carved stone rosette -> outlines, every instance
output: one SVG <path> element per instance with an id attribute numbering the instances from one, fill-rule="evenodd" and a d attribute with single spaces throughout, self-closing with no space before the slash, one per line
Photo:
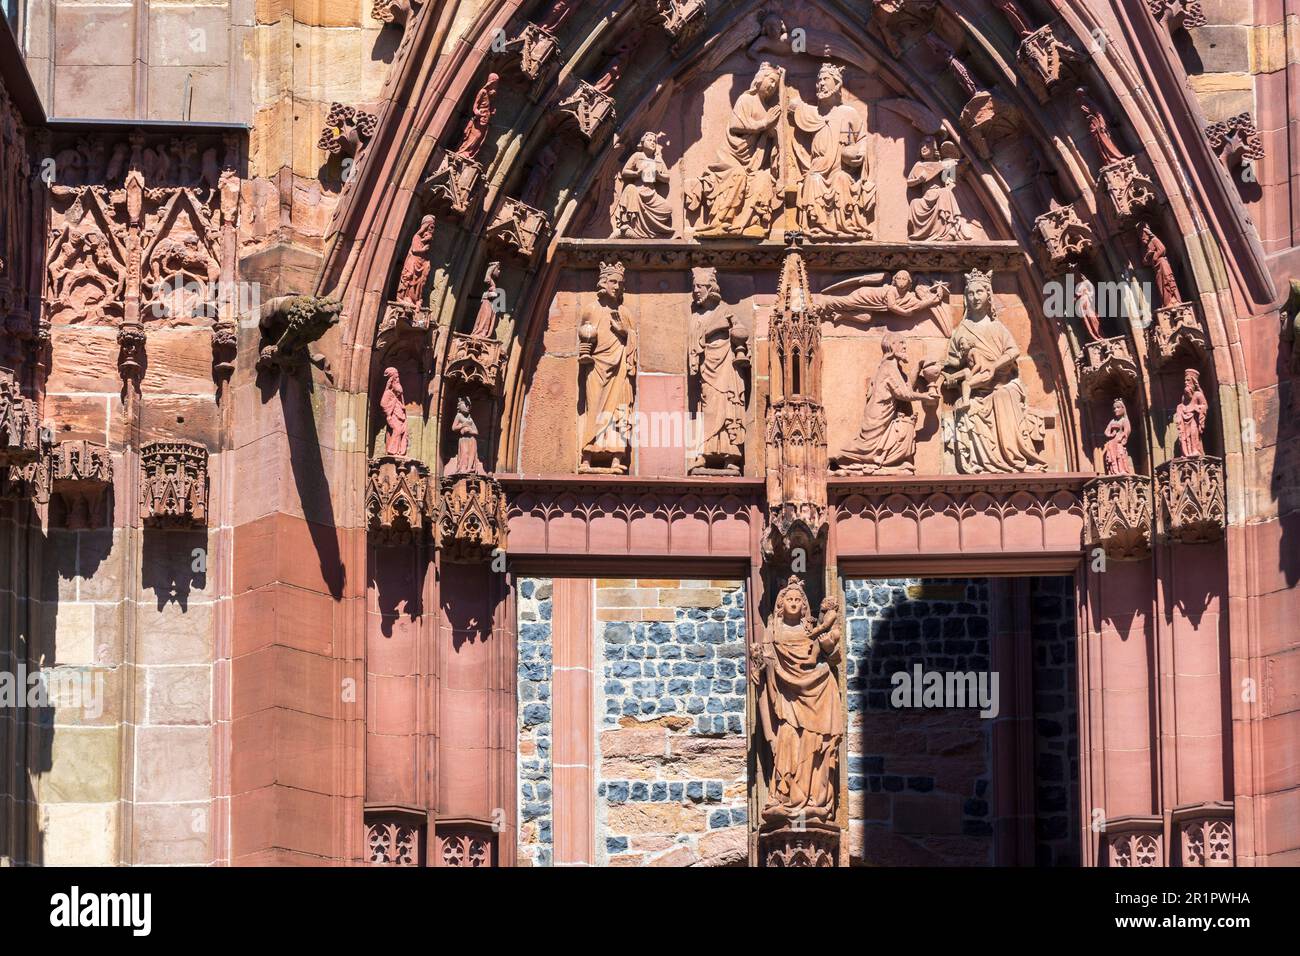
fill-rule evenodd
<path id="1" fill-rule="evenodd" d="M 444 376 L 448 382 L 461 388 L 479 388 L 493 394 L 498 392 L 501 385 L 505 363 L 505 346 L 496 339 L 453 332 Z"/>
<path id="2" fill-rule="evenodd" d="M 1048 103 L 1056 86 L 1064 80 L 1068 79 L 1077 56 L 1069 47 L 1057 38 L 1051 25 L 1043 27 L 1024 39 L 1018 49 L 1017 58 L 1024 68 L 1024 75 L 1028 83 L 1042 103 Z"/>
<path id="3" fill-rule="evenodd" d="M 1133 394 L 1139 379 L 1139 370 L 1126 336 L 1119 336 L 1086 343 L 1076 363 L 1081 392 L 1090 400 L 1119 395 L 1127 397 Z"/>
<path id="4" fill-rule="evenodd" d="M 840 828 L 808 824 L 805 829 L 799 830 L 788 828 L 759 833 L 759 858 L 763 867 L 837 867 L 840 838 Z"/>
<path id="5" fill-rule="evenodd" d="M 488 240 L 528 260 L 536 254 L 550 229 L 549 217 L 544 213 L 513 198 L 507 198 L 502 204 L 486 230 Z"/>
<path id="6" fill-rule="evenodd" d="M 1208 456 L 1174 458 L 1157 469 L 1156 477 L 1165 523 L 1165 532 L 1171 539 L 1185 544 L 1208 543 L 1222 539 L 1226 525 L 1222 459 Z"/>
<path id="7" fill-rule="evenodd" d="M 1148 328 L 1148 335 L 1151 352 L 1161 367 L 1179 358 L 1200 361 L 1209 352 L 1206 335 L 1198 319 L 1194 306 L 1190 303 L 1183 302 L 1171 307 L 1156 310 L 1151 324 Z"/>
<path id="8" fill-rule="evenodd" d="M 930 29 L 939 0 L 872 0 L 872 11 L 871 22 L 878 25 L 887 47 L 894 58 L 900 58 L 904 51 L 904 44 L 924 34 Z"/>
<path id="9" fill-rule="evenodd" d="M 1117 561 L 1141 560 L 1150 553 L 1153 525 L 1152 479 L 1142 475 L 1108 475 L 1097 477 L 1083 487 L 1086 519 L 1084 545 L 1089 548 L 1101 547 L 1108 557 Z"/>
<path id="10" fill-rule="evenodd" d="M 560 101 L 556 108 L 557 112 L 568 119 L 586 141 L 594 146 L 604 141 L 617 123 L 617 115 L 614 98 L 579 79 L 571 92 Z"/>
<path id="11" fill-rule="evenodd" d="M 317 145 L 321 149 L 331 154 L 355 157 L 374 134 L 377 124 L 377 116 L 337 102 L 332 104 Z"/>
<path id="12" fill-rule="evenodd" d="M 1173 865 L 1187 867 L 1220 867 L 1233 866 L 1235 861 L 1234 826 L 1234 806 L 1232 802 L 1215 801 L 1206 803 L 1175 808 L 1172 814 L 1172 823 L 1178 855 Z"/>
<path id="13" fill-rule="evenodd" d="M 445 826 L 440 824 L 435 827 L 435 848 L 434 865 L 441 867 L 492 867 L 496 865 L 496 835 L 487 828 L 475 826 Z"/>
<path id="14" fill-rule="evenodd" d="M 207 449 L 199 443 L 179 440 L 148 443 L 140 448 L 141 471 L 140 514 L 144 524 L 160 527 L 201 528 L 207 525 L 208 494 Z"/>
<path id="15" fill-rule="evenodd" d="M 1073 264 L 1090 257 L 1097 247 L 1092 227 L 1080 218 L 1073 204 L 1057 207 L 1035 219 L 1035 233 L 1049 260 L 1057 270 L 1062 270 Z"/>
<path id="16" fill-rule="evenodd" d="M 490 560 L 495 549 L 505 549 L 507 538 L 507 517 L 505 492 L 499 482 L 491 476 L 471 474 L 442 477 L 437 528 L 438 543 L 445 560 L 457 563 L 478 563 Z"/>
<path id="17" fill-rule="evenodd" d="M 430 486 L 429 469 L 424 463 L 412 458 L 384 454 L 369 461 L 368 468 L 366 507 L 369 533 L 373 541 L 380 546 L 407 545 L 418 542 L 430 524 Z"/>
<path id="18" fill-rule="evenodd" d="M 65 528 L 75 530 L 100 527 L 104 523 L 106 491 L 111 493 L 112 481 L 112 458 L 105 446 L 82 440 L 61 442 L 54 448 L 50 463 L 50 493 L 61 498 Z"/>
<path id="19" fill-rule="evenodd" d="M 429 208 L 464 216 L 474 204 L 481 190 L 483 181 L 483 167 L 477 161 L 440 147 L 430 166 L 433 171 L 420 183 L 419 191 Z"/>
<path id="20" fill-rule="evenodd" d="M 1212 149 L 1222 157 L 1230 169 L 1248 169 L 1265 157 L 1263 142 L 1251 113 L 1245 112 L 1226 120 L 1208 125 L 1205 130 L 1207 139 Z"/>
<path id="21" fill-rule="evenodd" d="M 40 453 L 41 447 L 35 402 L 24 396 L 13 372 L 7 369 L 0 369 L 0 467 L 25 464 L 35 460 Z"/>
<path id="22" fill-rule="evenodd" d="M 1102 837 L 1103 853 L 1103 865 L 1114 867 L 1154 868 L 1164 866 L 1164 850 L 1163 821 L 1160 816 L 1141 817 L 1129 816 L 1108 821 Z"/>
<path id="23" fill-rule="evenodd" d="M 1121 220 L 1129 220 L 1147 212 L 1158 202 L 1159 197 L 1154 180 L 1142 171 L 1135 156 L 1131 156 L 1103 167 L 1100 172 L 1101 179 L 1115 215 Z"/>

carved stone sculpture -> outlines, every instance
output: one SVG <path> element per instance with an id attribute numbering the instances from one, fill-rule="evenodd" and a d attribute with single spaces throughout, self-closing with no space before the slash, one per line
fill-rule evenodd
<path id="1" fill-rule="evenodd" d="M 737 98 L 727 130 L 725 141 L 719 148 L 715 162 L 707 168 L 700 178 L 687 184 L 686 209 L 700 213 L 695 235 L 704 238 L 729 236 L 763 238 L 768 236 L 778 203 L 777 186 L 774 170 L 777 145 L 776 129 L 782 115 L 778 95 L 783 73 L 768 63 L 763 63 L 746 91 Z"/>
<path id="2" fill-rule="evenodd" d="M 992 155 L 992 143 L 1017 133 L 1022 121 L 1019 112 L 1013 105 L 979 86 L 970 70 L 953 49 L 932 32 L 926 35 L 926 43 L 953 77 L 967 99 L 959 118 L 962 127 L 968 134 L 970 143 L 981 158 L 988 160 Z"/>
<path id="3" fill-rule="evenodd" d="M 470 117 L 464 129 L 460 144 L 454 151 L 465 160 L 475 160 L 486 140 L 491 121 L 495 113 L 495 99 L 499 83 L 499 76 L 495 73 L 490 73 L 487 78 L 484 85 L 475 96 Z"/>
<path id="4" fill-rule="evenodd" d="M 505 347 L 496 338 L 452 333 L 451 341 L 444 376 L 448 383 L 464 389 L 480 388 L 494 394 L 499 390 L 505 363 Z"/>
<path id="5" fill-rule="evenodd" d="M 213 372 L 214 378 L 219 382 L 229 378 L 234 372 L 238 346 L 237 327 L 233 321 L 215 321 L 211 328 L 211 337 Z"/>
<path id="6" fill-rule="evenodd" d="M 1185 867 L 1225 867 L 1235 865 L 1234 828 L 1234 804 L 1230 801 L 1213 801 L 1204 803 L 1177 807 L 1172 814 L 1172 825 L 1180 856 L 1178 862 Z"/>
<path id="7" fill-rule="evenodd" d="M 655 11 L 651 18 L 668 34 L 672 41 L 672 51 L 675 56 L 680 54 L 700 33 L 706 21 L 707 13 L 705 0 L 649 0 Z"/>
<path id="8" fill-rule="evenodd" d="M 1257 181 L 1254 171 L 1254 164 L 1263 159 L 1265 154 L 1263 142 L 1251 113 L 1245 112 L 1225 120 L 1208 125 L 1205 130 L 1207 139 L 1212 149 L 1221 156 L 1230 169 L 1238 169 L 1244 181 L 1251 182 Z"/>
<path id="9" fill-rule="evenodd" d="M 380 402 L 380 408 L 385 420 L 385 451 L 387 455 L 401 457 L 407 454 L 409 443 L 406 403 L 398 369 L 389 367 L 384 370 L 385 385 Z"/>
<path id="10" fill-rule="evenodd" d="M 1115 214 L 1121 221 L 1131 219 L 1150 210 L 1158 202 L 1158 194 L 1154 180 L 1140 169 L 1137 158 L 1131 156 L 1102 167 L 1100 175 Z"/>
<path id="11" fill-rule="evenodd" d="M 1184 301 L 1164 244 L 1147 223 L 1141 223 L 1140 234 L 1144 249 L 1143 263 L 1153 270 L 1157 289 L 1159 293 L 1161 308 L 1168 309 L 1182 304 Z"/>
<path id="12" fill-rule="evenodd" d="M 517 199 L 507 197 L 487 227 L 485 235 L 495 246 L 515 254 L 527 261 L 539 252 L 550 229 L 549 217 L 542 211 Z"/>
<path id="13" fill-rule="evenodd" d="M 507 521 L 505 492 L 495 478 L 479 474 L 461 474 L 442 478 L 438 523 L 438 544 L 445 560 L 460 563 L 475 563 L 490 560 L 495 550 L 507 548 Z"/>
<path id="14" fill-rule="evenodd" d="M 467 397 L 461 396 L 457 402 L 457 410 L 451 426 L 451 431 L 457 438 L 457 453 L 446 474 L 451 475 L 475 474 L 482 475 L 484 471 L 478 448 L 478 429 L 471 412 L 471 403 Z"/>
<path id="15" fill-rule="evenodd" d="M 396 295 L 397 302 L 421 308 L 424 298 L 424 291 L 431 269 L 431 249 L 436 226 L 436 218 L 432 215 L 425 215 L 411 240 L 407 255 L 404 261 L 399 279 Z"/>
<path id="16" fill-rule="evenodd" d="M 1045 104 L 1049 102 L 1056 89 L 1074 75 L 1080 56 L 1069 44 L 1058 38 L 1052 26 L 1047 25 L 1023 37 L 1017 52 L 1017 58 L 1023 68 L 1023 74 L 1040 101 Z"/>
<path id="17" fill-rule="evenodd" d="M 732 309 L 722 302 L 716 269 L 701 268 L 693 270 L 693 310 L 689 340 L 688 369 L 698 393 L 697 415 L 699 442 L 689 469 L 689 474 L 736 475 L 741 473 L 746 432 L 746 375 L 750 364 L 748 331 L 736 318 Z"/>
<path id="18" fill-rule="evenodd" d="M 425 201 L 433 208 L 445 210 L 459 216 L 464 216 L 478 197 L 483 182 L 483 169 L 481 164 L 458 153 L 444 149 L 437 152 L 430 167 L 433 171 L 420 183 L 419 190 Z"/>
<path id="19" fill-rule="evenodd" d="M 1041 415 L 1028 406 L 1027 392 L 1018 375 L 1017 362 L 1021 353 L 1009 330 L 998 320 L 993 295 L 991 274 L 975 270 L 966 276 L 966 315 L 950 338 L 945 377 L 945 386 L 960 390 L 950 418 L 944 421 L 945 439 L 960 474 L 1046 472 L 1048 464 L 1039 452 L 1045 438 L 1045 424 Z"/>
<path id="20" fill-rule="evenodd" d="M 672 213 L 666 193 L 669 180 L 669 170 L 663 158 L 661 139 L 663 134 L 648 132 L 642 135 L 637 148 L 623 165 L 616 178 L 613 204 L 611 212 L 612 237 L 640 239 L 668 238 L 673 236 Z"/>
<path id="21" fill-rule="evenodd" d="M 1098 105 L 1090 98 L 1087 88 L 1080 86 L 1075 91 L 1076 102 L 1087 124 L 1102 167 L 1121 162 L 1128 157 L 1115 141 L 1110 131 L 1108 122 Z"/>
<path id="22" fill-rule="evenodd" d="M 111 497 L 112 477 L 112 457 L 104 446 L 84 440 L 60 442 L 53 450 L 50 465 L 51 494 L 60 499 L 62 506 L 63 526 L 70 530 L 96 528 L 103 525 L 106 512 L 105 502 Z"/>
<path id="23" fill-rule="evenodd" d="M 384 24 L 404 27 L 423 6 L 422 0 L 373 0 L 372 15 Z"/>
<path id="24" fill-rule="evenodd" d="M 937 364 L 923 365 L 911 374 L 908 369 L 911 359 L 909 338 L 894 332 L 887 332 L 882 341 L 882 361 L 868 387 L 861 429 L 856 440 L 833 458 L 830 466 L 837 472 L 864 475 L 887 474 L 914 474 L 918 417 L 914 404 L 937 405 L 939 398 L 939 377 L 942 370 Z"/>
<path id="25" fill-rule="evenodd" d="M 480 305 L 472 327 L 471 336 L 481 338 L 494 338 L 497 321 L 502 309 L 502 292 L 497 285 L 501 272 L 500 261 L 489 262 L 484 279 L 485 288 L 480 297 Z"/>
<path id="26" fill-rule="evenodd" d="M 867 320 L 876 315 L 892 315 L 910 317 L 928 311 L 938 311 L 947 301 L 949 291 L 946 282 L 939 282 L 932 285 L 917 285 L 908 271 L 900 270 L 891 277 L 881 273 L 855 277 L 830 286 L 814 297 L 814 304 L 821 316 L 834 320 L 849 318 Z"/>
<path id="27" fill-rule="evenodd" d="M 1149 817 L 1128 816 L 1107 820 L 1104 836 L 1106 866 L 1114 867 L 1150 868 L 1164 866 L 1163 818 L 1156 816 Z"/>
<path id="28" fill-rule="evenodd" d="M 872 11 L 871 22 L 879 26 L 881 33 L 892 56 L 898 58 L 902 56 L 905 43 L 930 30 L 938 4 L 937 0 L 872 0 Z"/>
<path id="29" fill-rule="evenodd" d="M 1097 246 L 1092 226 L 1081 219 L 1074 204 L 1060 205 L 1054 203 L 1053 208 L 1035 220 L 1035 232 L 1051 264 L 1058 270 L 1063 270 L 1079 260 L 1091 256 Z"/>
<path id="30" fill-rule="evenodd" d="M 1104 447 L 1103 461 L 1106 475 L 1134 475 L 1133 463 L 1127 449 L 1132 430 L 1125 403 L 1122 399 L 1116 399 L 1113 404 L 1114 417 L 1105 430 L 1107 441 Z"/>
<path id="31" fill-rule="evenodd" d="M 1184 544 L 1206 543 L 1222 540 L 1226 523 L 1222 460 L 1204 454 L 1194 457 L 1178 457 L 1157 468 L 1156 478 L 1165 517 L 1166 531 L 1170 538 Z"/>
<path id="32" fill-rule="evenodd" d="M 922 141 L 919 160 L 912 168 L 907 177 L 907 187 L 923 190 L 923 194 L 910 202 L 908 237 L 915 241 L 972 241 L 971 221 L 961 214 L 956 197 L 958 177 L 966 163 L 956 143 L 947 139 L 940 145 L 932 135 Z"/>
<path id="33" fill-rule="evenodd" d="M 1073 283 L 1074 287 L 1072 310 L 1071 315 L 1081 320 L 1088 335 L 1092 341 L 1100 341 L 1104 338 L 1100 317 L 1096 308 L 1096 287 L 1089 277 L 1076 268 L 1072 267 L 1067 270 L 1067 283 Z"/>
<path id="34" fill-rule="evenodd" d="M 337 299 L 289 295 L 275 298 L 261 306 L 259 324 L 263 345 L 260 350 L 257 366 L 260 371 L 295 368 L 302 365 L 304 357 L 329 375 L 328 363 L 323 355 L 311 351 L 310 346 L 317 341 L 332 327 L 338 323 L 342 305 Z"/>
<path id="35" fill-rule="evenodd" d="M 756 687 L 757 724 L 765 749 L 762 771 L 766 779 L 766 797 L 761 811 L 762 829 L 770 831 L 813 824 L 834 824 L 839 796 L 839 751 L 845 725 L 837 671 L 843 660 L 842 631 L 836 601 L 828 597 L 815 618 L 800 577 L 792 575 L 776 597 L 767 627 L 750 651 L 749 674 Z"/>
<path id="36" fill-rule="evenodd" d="M 525 206 L 537 209 L 542 207 L 545 195 L 553 177 L 558 158 L 558 154 L 553 144 L 547 143 L 539 151 L 529 168 L 529 172 L 519 196 L 520 202 Z"/>
<path id="37" fill-rule="evenodd" d="M 816 87 L 817 105 L 803 103 L 797 90 L 791 89 L 788 95 L 788 108 L 795 130 L 812 136 L 806 148 L 796 136 L 791 143 L 794 162 L 801 176 L 797 202 L 799 228 L 810 238 L 872 239 L 877 185 L 871 180 L 868 153 L 869 138 L 865 118 L 853 107 L 843 102 L 843 69 L 836 65 L 824 62 L 819 71 Z"/>
<path id="38" fill-rule="evenodd" d="M 1195 369 L 1190 368 L 1185 371 L 1184 380 L 1184 391 L 1174 414 L 1174 423 L 1177 433 L 1178 450 L 1182 457 L 1198 457 L 1204 455 L 1203 434 L 1207 423 L 1208 411 L 1208 402 L 1199 382 L 1199 372 Z"/>
<path id="39" fill-rule="evenodd" d="M 585 312 L 578 330 L 582 428 L 580 472 L 627 474 L 631 457 L 635 384 L 637 372 L 637 332 L 622 311 L 625 269 L 621 263 L 601 263 L 596 306 Z"/>
<path id="40" fill-rule="evenodd" d="M 1164 20 L 1172 30 L 1192 28 L 1204 26 L 1206 22 L 1201 0 L 1146 0 L 1148 8 L 1157 20 Z"/>
<path id="41" fill-rule="evenodd" d="M 1139 371 L 1127 338 L 1122 335 L 1112 338 L 1094 340 L 1086 343 L 1076 365 L 1078 373 L 1081 393 L 1091 401 L 1111 394 L 1133 395 L 1139 380 Z"/>
<path id="42" fill-rule="evenodd" d="M 208 452 L 201 444 L 179 440 L 144 444 L 140 450 L 140 514 L 144 524 L 162 527 L 201 528 L 207 526 L 208 492 Z"/>
<path id="43" fill-rule="evenodd" d="M 355 158 L 373 135 L 377 125 L 377 117 L 373 114 L 337 102 L 332 104 L 317 145 L 321 149 L 332 154 Z"/>
<path id="44" fill-rule="evenodd" d="M 138 387 L 146 359 L 146 334 L 142 323 L 125 321 L 119 325 L 117 339 L 119 350 L 118 365 L 125 387 L 127 383 L 133 383 Z"/>
<path id="45" fill-rule="evenodd" d="M 8 369 L 0 369 L 0 467 L 25 464 L 36 459 L 40 452 L 39 430 L 35 402 L 22 394 L 22 390 L 13 372 Z"/>
<path id="46" fill-rule="evenodd" d="M 419 542 L 430 523 L 431 493 L 428 467 L 418 460 L 396 455 L 383 455 L 370 460 L 368 464 L 366 507 L 370 539 L 379 546 L 404 546 Z"/>
<path id="47" fill-rule="evenodd" d="M 1149 477 L 1129 474 L 1118 474 L 1096 477 L 1084 487 L 1085 527 L 1085 547 L 1102 548 L 1109 559 L 1119 561 L 1141 560 L 1150 554 L 1153 524 L 1152 482 Z"/>

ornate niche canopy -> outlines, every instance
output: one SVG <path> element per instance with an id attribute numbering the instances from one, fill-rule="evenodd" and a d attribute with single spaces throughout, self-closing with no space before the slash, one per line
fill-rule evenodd
<path id="1" fill-rule="evenodd" d="M 1165 866 L 1163 819 L 1159 816 L 1126 816 L 1108 821 L 1102 837 L 1104 852 L 1104 865 L 1116 867 L 1148 868 Z"/>
<path id="2" fill-rule="evenodd" d="M 1139 370 L 1127 337 L 1120 336 L 1087 342 L 1076 363 L 1081 393 L 1091 401 L 1113 395 L 1132 396 L 1139 382 Z"/>
<path id="3" fill-rule="evenodd" d="M 1105 475 L 1090 481 L 1084 488 L 1084 499 L 1087 522 L 1085 530 L 1085 545 L 1090 548 L 1101 547 L 1109 558 L 1121 561 L 1142 559 L 1150 553 L 1153 522 L 1152 479 L 1143 475 Z"/>
<path id="4" fill-rule="evenodd" d="M 208 496 L 208 451 L 199 443 L 177 440 L 150 443 L 142 446 L 140 452 L 140 511 L 142 520 L 146 525 L 168 528 L 201 528 L 207 526 Z"/>
<path id="5" fill-rule="evenodd" d="M 1213 801 L 1177 807 L 1172 814 L 1172 826 L 1178 854 L 1177 865 L 1188 867 L 1225 867 L 1235 865 L 1234 836 L 1234 804 L 1229 801 Z"/>
<path id="6" fill-rule="evenodd" d="M 383 455 L 369 461 L 366 501 L 369 529 L 372 540 L 381 546 L 398 546 L 416 543 L 422 540 L 428 529 L 431 499 L 429 469 L 422 462 L 399 455 Z"/>
<path id="7" fill-rule="evenodd" d="M 29 464 L 40 455 L 41 447 L 35 402 L 22 394 L 22 390 L 13 372 L 7 369 L 0 369 L 0 467 Z"/>
<path id="8" fill-rule="evenodd" d="M 104 522 L 113 479 L 111 453 L 103 446 L 90 441 L 62 441 L 54 448 L 50 464 L 51 494 L 61 500 L 64 528 L 75 530 L 100 527 Z"/>
<path id="9" fill-rule="evenodd" d="M 507 540 L 507 514 L 505 493 L 499 482 L 492 476 L 476 474 L 459 474 L 442 478 L 437 530 L 438 542 L 445 560 L 460 563 L 477 563 L 490 560 L 497 549 L 505 549 Z"/>
<path id="10" fill-rule="evenodd" d="M 1173 540 L 1186 544 L 1206 543 L 1221 540 L 1226 526 L 1222 459 L 1200 455 L 1173 459 L 1160 466 L 1156 474 L 1158 492 L 1162 507 L 1166 532 Z"/>

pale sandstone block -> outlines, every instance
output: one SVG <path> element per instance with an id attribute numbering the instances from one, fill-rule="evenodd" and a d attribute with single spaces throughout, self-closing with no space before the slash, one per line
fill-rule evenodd
<path id="1" fill-rule="evenodd" d="M 48 606 L 47 619 L 52 619 L 54 634 L 54 662 L 58 664 L 91 664 L 96 662 L 95 609 L 91 604 L 63 603 Z"/>
<path id="2" fill-rule="evenodd" d="M 191 865 L 209 863 L 211 858 L 212 813 L 207 805 L 139 805 L 134 809 L 133 828 L 136 862 L 140 864 Z"/>
<path id="3" fill-rule="evenodd" d="M 211 668 L 206 666 L 182 666 L 178 667 L 151 667 L 143 669 L 148 688 L 146 713 L 148 724 L 167 725 L 181 724 L 188 725 L 208 724 L 211 719 Z"/>
<path id="4" fill-rule="evenodd" d="M 41 803 L 101 803 L 115 800 L 120 796 L 119 773 L 119 733 L 115 727 L 56 727 L 53 734 L 49 769 L 35 776 L 34 790 Z"/>
<path id="5" fill-rule="evenodd" d="M 139 616 L 140 627 L 137 633 L 137 659 L 140 664 L 194 664 L 208 662 L 212 657 L 212 623 L 213 605 L 204 603 L 191 603 L 186 611 L 174 602 L 168 602 L 161 611 L 155 607 L 141 608 Z"/>
<path id="6" fill-rule="evenodd" d="M 722 593 L 719 589 L 709 588 L 685 588 L 681 589 L 664 589 L 659 591 L 658 599 L 660 606 L 676 608 L 681 607 L 714 608 L 721 604 Z"/>
<path id="7" fill-rule="evenodd" d="M 696 807 L 673 804 L 629 803 L 609 807 L 607 811 L 607 825 L 611 833 L 630 834 L 674 833 L 678 834 L 703 832 L 707 829 L 705 811 Z"/>
<path id="8" fill-rule="evenodd" d="M 138 727 L 136 733 L 136 796 L 140 802 L 163 802 L 210 799 L 211 794 L 211 772 L 210 763 L 211 733 L 208 727 Z"/>
<path id="9" fill-rule="evenodd" d="M 110 866 L 118 863 L 117 840 L 118 805 L 114 802 L 95 805 L 43 804 L 40 809 L 41 861 L 45 866 Z"/>

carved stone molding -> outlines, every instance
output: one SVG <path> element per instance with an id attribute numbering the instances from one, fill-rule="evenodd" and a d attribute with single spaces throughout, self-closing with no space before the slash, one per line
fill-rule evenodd
<path id="1" fill-rule="evenodd" d="M 22 390 L 13 372 L 7 369 L 0 369 L 0 466 L 22 465 L 33 461 L 39 456 L 41 449 L 36 403 L 22 394 Z"/>
<path id="2" fill-rule="evenodd" d="M 1175 808 L 1172 814 L 1172 825 L 1177 852 L 1172 864 L 1185 867 L 1229 867 L 1235 864 L 1234 823 L 1234 806 L 1232 802 L 1215 801 Z"/>
<path id="3" fill-rule="evenodd" d="M 501 484 L 491 476 L 472 474 L 461 474 L 442 478 L 438 520 L 438 542 L 445 560 L 460 563 L 477 563 L 490 560 L 495 549 L 505 549 L 508 532 L 506 497 Z"/>
<path id="4" fill-rule="evenodd" d="M 337 299 L 302 295 L 290 295 L 272 299 L 261 307 L 259 325 L 262 340 L 256 369 L 263 372 L 287 371 L 302 367 L 307 360 L 328 373 L 328 364 L 321 354 L 312 351 L 311 346 L 340 320 L 341 304 Z"/>
<path id="5" fill-rule="evenodd" d="M 836 867 L 838 863 L 840 840 L 840 831 L 837 827 L 809 826 L 801 830 L 786 828 L 759 834 L 759 858 L 763 867 Z"/>
<path id="6" fill-rule="evenodd" d="M 459 333 L 452 333 L 444 375 L 448 382 L 461 388 L 480 388 L 494 395 L 500 391 L 505 365 L 505 346 L 496 339 Z"/>
<path id="7" fill-rule="evenodd" d="M 1200 323 L 1194 306 L 1190 303 L 1180 303 L 1172 307 L 1157 309 L 1148 330 L 1149 346 L 1157 364 L 1163 367 L 1176 359 L 1186 359 L 1197 362 L 1203 359 L 1209 351 L 1206 335 Z"/>
<path id="8" fill-rule="evenodd" d="M 1052 26 L 1048 25 L 1039 29 L 1024 39 L 1018 48 L 1017 57 L 1024 68 L 1024 76 L 1040 101 L 1045 104 L 1049 102 L 1058 85 L 1071 78 L 1079 56 L 1069 45 L 1058 38 Z"/>
<path id="9" fill-rule="evenodd" d="M 1091 225 L 1081 219 L 1075 206 L 1071 204 L 1057 207 L 1035 219 L 1035 233 L 1051 263 L 1058 271 L 1091 256 L 1096 248 L 1095 236 Z"/>
<path id="10" fill-rule="evenodd" d="M 435 853 L 433 865 L 441 867 L 492 867 L 497 865 L 497 854 L 496 835 L 488 827 L 469 825 L 446 825 L 440 821 L 435 827 Z"/>
<path id="11" fill-rule="evenodd" d="M 1203 10 L 1201 0 L 1146 0 L 1147 5 L 1155 19 L 1167 22 L 1171 30 L 1201 27 L 1207 23 Z"/>
<path id="12" fill-rule="evenodd" d="M 672 42 L 671 50 L 674 56 L 679 56 L 695 39 L 702 31 L 708 16 L 706 0 L 645 0 L 650 11 L 650 20 L 662 28 Z"/>
<path id="13" fill-rule="evenodd" d="M 550 229 L 549 217 L 545 213 L 514 198 L 507 198 L 501 205 L 486 230 L 486 236 L 489 241 L 516 254 L 526 260 L 530 260 L 538 252 Z"/>
<path id="14" fill-rule="evenodd" d="M 88 441 L 62 441 L 53 450 L 50 463 L 50 492 L 62 500 L 64 527 L 71 530 L 102 527 L 106 512 L 105 505 L 112 491 L 112 457 L 104 446 Z"/>
<path id="15" fill-rule="evenodd" d="M 1139 380 L 1139 370 L 1127 337 L 1119 336 L 1085 343 L 1081 354 L 1076 363 L 1081 393 L 1090 400 L 1119 395 L 1127 397 L 1133 394 Z"/>
<path id="16" fill-rule="evenodd" d="M 1207 140 L 1212 149 L 1221 156 L 1230 169 L 1240 169 L 1244 178 L 1252 182 L 1254 164 L 1264 158 L 1265 152 L 1262 139 L 1251 112 L 1244 112 L 1231 118 L 1208 125 L 1205 130 Z"/>
<path id="17" fill-rule="evenodd" d="M 426 205 L 430 208 L 464 217 L 478 198 L 483 185 L 483 166 L 475 160 L 440 146 L 430 165 L 431 172 L 419 184 L 418 191 Z"/>
<path id="18" fill-rule="evenodd" d="M 1152 480 L 1148 476 L 1134 475 L 1101 475 L 1084 487 L 1084 503 L 1087 516 L 1084 543 L 1087 548 L 1101 547 L 1109 558 L 1118 561 L 1140 560 L 1150 553 L 1153 525 Z"/>
<path id="19" fill-rule="evenodd" d="M 1159 200 L 1156 184 L 1140 167 L 1137 157 L 1130 156 L 1102 167 L 1100 176 L 1115 215 L 1121 220 L 1128 220 L 1151 210 Z"/>
<path id="20" fill-rule="evenodd" d="M 419 542 L 430 525 L 430 480 L 428 466 L 416 459 L 392 455 L 383 455 L 369 460 L 368 467 L 366 509 L 370 537 L 378 546 L 403 546 Z"/>
<path id="21" fill-rule="evenodd" d="M 618 122 L 614 99 L 585 81 L 578 79 L 572 89 L 556 106 L 557 112 L 567 119 L 585 140 L 594 146 L 603 142 Z"/>
<path id="22" fill-rule="evenodd" d="M 140 517 L 145 524 L 159 527 L 200 528 L 208 526 L 208 453 L 206 447 L 194 442 L 178 440 L 148 443 L 140 448 Z"/>
<path id="23" fill-rule="evenodd" d="M 889 51 L 896 58 L 901 57 L 907 44 L 914 42 L 930 30 L 938 4 L 938 0 L 872 0 L 871 22 L 877 25 Z"/>
<path id="24" fill-rule="evenodd" d="M 1156 473 L 1157 485 L 1165 522 L 1165 533 L 1173 540 L 1186 544 L 1215 542 L 1222 539 L 1226 525 L 1223 464 L 1221 459 L 1209 456 L 1176 458 L 1158 467 Z"/>
<path id="25" fill-rule="evenodd" d="M 1164 848 L 1163 821 L 1160 816 L 1129 816 L 1107 821 L 1106 829 L 1102 835 L 1103 864 L 1112 867 L 1139 867 L 1144 868 L 1161 867 L 1165 865 Z"/>
<path id="26" fill-rule="evenodd" d="M 373 114 L 359 110 L 351 106 L 336 102 L 332 103 L 317 145 L 321 149 L 331 154 L 355 158 L 373 135 L 377 125 L 377 117 Z"/>
<path id="27" fill-rule="evenodd" d="M 422 815 L 414 812 L 386 812 L 366 811 L 366 833 L 367 863 L 372 866 L 395 866 L 416 867 L 424 865 L 426 824 Z"/>

